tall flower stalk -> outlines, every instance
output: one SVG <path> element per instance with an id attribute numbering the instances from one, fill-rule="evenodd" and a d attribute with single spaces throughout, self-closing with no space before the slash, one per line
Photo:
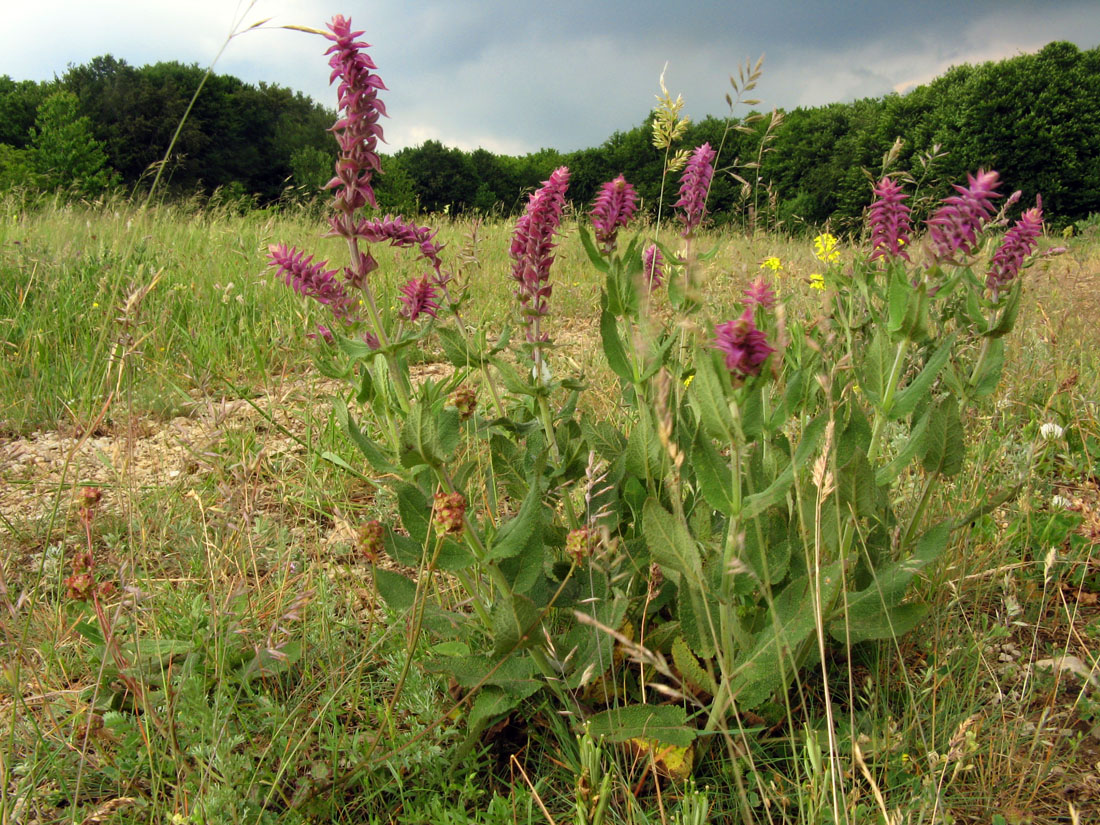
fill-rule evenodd
<path id="1" fill-rule="evenodd" d="M 541 382 L 545 373 L 540 344 L 548 341 L 548 336 L 541 328 L 541 320 L 547 314 L 553 287 L 549 281 L 550 269 L 554 260 L 555 234 L 559 226 L 569 180 L 569 169 L 563 166 L 555 170 L 539 189 L 530 196 L 525 212 L 517 221 L 509 251 L 513 262 L 511 277 L 516 281 L 515 293 L 520 303 L 520 309 L 528 343 L 533 345 L 532 354 L 536 375 Z"/>

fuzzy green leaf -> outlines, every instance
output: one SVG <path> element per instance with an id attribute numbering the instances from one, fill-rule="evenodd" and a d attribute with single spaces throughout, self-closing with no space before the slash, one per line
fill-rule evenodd
<path id="1" fill-rule="evenodd" d="M 697 736 L 697 731 L 686 726 L 686 713 L 683 707 L 675 705 L 628 705 L 607 710 L 590 717 L 588 721 L 588 733 L 596 740 L 603 736 L 607 741 L 620 743 L 636 738 L 653 739 L 663 743 L 680 747 L 688 747 Z"/>
<path id="2" fill-rule="evenodd" d="M 952 333 L 945 338 L 939 348 L 928 360 L 919 374 L 903 389 L 895 395 L 890 409 L 885 412 L 889 418 L 896 420 L 911 414 L 922 399 L 926 397 L 940 371 L 947 362 L 953 349 L 956 333 Z"/>
<path id="3" fill-rule="evenodd" d="M 679 583 L 681 574 L 691 582 L 700 583 L 702 578 L 702 569 L 700 553 L 693 537 L 683 523 L 676 517 L 664 509 L 655 498 L 651 497 L 646 500 L 643 510 L 643 531 L 652 558 L 659 563 L 671 579 Z"/>
<path id="4" fill-rule="evenodd" d="M 719 454 L 707 436 L 701 430 L 697 435 L 692 450 L 692 466 L 695 471 L 698 484 L 708 504 L 716 510 L 728 516 L 733 516 L 734 504 L 732 497 L 732 482 L 730 466 Z"/>
<path id="5" fill-rule="evenodd" d="M 600 325 L 600 330 L 604 353 L 608 364 L 615 373 L 625 382 L 632 382 L 634 378 L 634 373 L 618 331 L 616 319 L 605 306 L 601 312 Z"/>
<path id="6" fill-rule="evenodd" d="M 408 611 L 413 607 L 416 601 L 416 584 L 401 574 L 375 566 L 373 572 L 375 584 L 380 595 L 390 609 L 396 612 Z"/>

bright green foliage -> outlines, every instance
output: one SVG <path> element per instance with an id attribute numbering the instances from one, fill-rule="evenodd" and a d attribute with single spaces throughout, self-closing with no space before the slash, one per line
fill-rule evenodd
<path id="1" fill-rule="evenodd" d="M 376 478 L 396 495 L 399 523 L 386 528 L 385 550 L 399 564 L 419 569 L 412 578 L 379 567 L 377 589 L 392 610 L 412 617 L 409 651 L 428 633 L 437 652 L 428 669 L 454 675 L 463 689 L 475 692 L 467 719 L 467 747 L 488 726 L 538 692 L 570 719 L 590 718 L 590 735 L 690 747 L 697 736 L 725 730 L 745 711 L 765 712 L 835 646 L 895 638 L 917 626 L 927 611 L 910 587 L 944 552 L 957 525 L 930 516 L 929 492 L 967 467 L 962 411 L 997 385 L 1003 336 L 1011 331 L 1019 304 L 1020 280 L 999 297 L 987 294 L 983 268 L 855 257 L 819 237 L 817 254 L 827 288 L 817 324 L 787 315 L 784 346 L 771 292 L 761 287 L 724 340 L 698 298 L 699 254 L 689 238 L 667 259 L 679 262 L 660 291 L 643 288 L 641 250 L 651 239 L 638 235 L 620 251 L 600 252 L 582 223 L 579 238 L 592 266 L 604 275 L 599 328 L 603 359 L 617 384 L 615 421 L 598 421 L 580 411 L 586 381 L 563 373 L 551 347 L 538 351 L 552 369 L 540 372 L 530 347 L 462 322 L 463 295 L 452 297 L 453 320 L 376 329 L 378 348 L 338 335 L 335 348 L 348 358 L 342 373 L 355 376 L 360 416 L 339 405 L 337 412 Z M 412 384 L 406 358 L 436 326 L 443 350 L 455 371 L 445 380 Z M 780 345 L 760 370 L 736 351 L 749 327 Z M 427 594 L 427 584 L 437 570 L 454 576 L 469 612 Z M 474 381 L 482 385 L 478 414 L 464 420 L 450 399 Z M 440 500 L 461 494 L 465 514 L 458 531 L 440 521 Z M 902 476 L 920 479 L 921 495 L 898 495 Z"/>
<path id="2" fill-rule="evenodd" d="M 33 165 L 33 153 L 28 150 L 15 148 L 7 144 L 0 143 L 0 192 L 17 187 L 35 188 L 38 184 Z"/>
<path id="3" fill-rule="evenodd" d="M 68 190 L 84 195 L 96 195 L 106 190 L 114 182 L 114 176 L 106 164 L 106 155 L 102 144 L 93 137 L 89 117 L 79 115 L 79 100 L 72 92 L 58 91 L 48 97 L 39 108 L 35 126 L 31 133 L 32 159 L 41 187 L 51 190 Z"/>

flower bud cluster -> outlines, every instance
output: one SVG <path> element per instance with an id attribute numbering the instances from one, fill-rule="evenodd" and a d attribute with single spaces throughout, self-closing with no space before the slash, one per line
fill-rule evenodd
<path id="1" fill-rule="evenodd" d="M 375 562 L 381 557 L 384 540 L 384 529 L 382 523 L 376 520 L 372 520 L 363 524 L 359 529 L 357 535 L 357 549 L 370 562 Z"/>
<path id="2" fill-rule="evenodd" d="M 468 420 L 473 416 L 476 410 L 477 402 L 476 394 L 473 388 L 465 384 L 456 388 L 449 398 L 449 402 L 451 406 L 455 407 L 459 414 L 460 420 Z"/>
<path id="3" fill-rule="evenodd" d="M 457 492 L 453 493 L 447 493 L 439 492 L 434 495 L 434 522 L 437 529 L 440 533 L 457 536 L 463 532 L 465 515 L 467 503 L 463 494 Z"/>
<path id="4" fill-rule="evenodd" d="M 621 174 L 613 180 L 603 184 L 590 212 L 597 242 L 604 254 L 610 254 L 615 250 L 618 230 L 629 222 L 637 210 L 637 193 L 632 185 Z"/>

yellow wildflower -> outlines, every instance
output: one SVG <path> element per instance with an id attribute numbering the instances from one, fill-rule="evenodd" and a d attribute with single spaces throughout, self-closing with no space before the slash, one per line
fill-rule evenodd
<path id="1" fill-rule="evenodd" d="M 761 269 L 768 269 L 777 274 L 782 268 L 782 262 L 777 256 L 769 256 L 763 260 L 760 266 Z"/>
<path id="2" fill-rule="evenodd" d="M 830 233 L 826 232 L 815 237 L 814 242 L 814 256 L 823 263 L 830 264 L 837 263 L 840 258 L 840 254 L 837 248 L 837 238 Z"/>
<path id="3" fill-rule="evenodd" d="M 812 273 L 810 276 L 810 287 L 814 289 L 823 290 L 825 289 L 825 283 L 823 273 Z"/>

